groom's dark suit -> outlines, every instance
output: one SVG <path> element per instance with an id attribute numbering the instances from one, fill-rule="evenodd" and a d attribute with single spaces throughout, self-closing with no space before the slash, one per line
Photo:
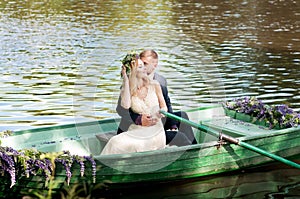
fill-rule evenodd
<path id="1" fill-rule="evenodd" d="M 181 124 L 178 122 L 169 118 L 163 118 L 164 127 L 166 135 L 166 144 L 181 146 L 193 144 L 197 143 L 194 137 L 194 135 L 191 127 L 183 123 Z M 117 113 L 121 116 L 121 119 L 118 130 L 118 134 L 128 130 L 129 126 L 134 123 L 137 124 L 141 124 L 141 115 L 133 112 L 131 109 L 126 109 L 121 106 L 121 99 L 119 96 L 118 104 L 116 109 Z M 165 78 L 155 72 L 154 76 L 154 80 L 156 80 L 160 83 L 163 95 L 169 112 L 184 118 L 189 119 L 186 113 L 181 111 L 179 112 L 173 112 L 169 96 L 168 95 L 167 82 Z M 171 131 L 167 129 L 172 129 L 174 125 L 178 127 L 178 131 Z"/>

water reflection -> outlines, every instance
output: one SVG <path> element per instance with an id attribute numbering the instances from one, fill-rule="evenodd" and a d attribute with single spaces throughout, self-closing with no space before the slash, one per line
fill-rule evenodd
<path id="1" fill-rule="evenodd" d="M 178 109 L 197 106 L 202 103 L 216 102 L 245 95 L 254 95 L 269 103 L 287 103 L 296 110 L 300 110 L 299 95 L 299 55 L 298 6 L 295 1 L 246 1 L 238 0 L 234 2 L 224 1 L 187 1 L 176 0 L 165 1 L 158 0 L 141 2 L 129 1 L 32 1 L 0 1 L 1 48 L 0 53 L 1 69 L 1 117 L 3 128 L 18 128 L 59 123 L 68 123 L 78 119 L 98 119 L 115 116 L 115 104 L 120 84 L 119 71 L 119 60 L 129 50 L 134 49 L 155 48 L 160 56 L 160 73 L 167 76 L 174 107 Z"/>
<path id="2" fill-rule="evenodd" d="M 265 1 L 251 0 L 219 1 L 180 0 L 126 1 L 58 0 L 44 1 L 40 0 L 14 1 L 0 0 L 0 130 L 12 130 L 98 119 L 116 117 L 115 106 L 121 81 L 120 76 L 120 60 L 127 51 L 134 49 L 154 48 L 159 53 L 160 59 L 159 72 L 167 77 L 174 109 L 183 109 L 197 107 L 202 103 L 210 103 L 247 95 L 257 96 L 267 103 L 286 103 L 296 110 L 300 111 L 300 81 L 298 69 L 300 64 L 299 25 L 299 3 L 295 1 L 283 1 L 271 0 Z M 182 198 L 181 191 L 190 197 L 209 196 L 241 196 L 245 194 L 251 198 L 255 194 L 260 197 L 267 193 L 280 192 L 274 188 L 299 182 L 299 175 L 289 176 L 280 176 L 289 172 L 282 171 L 269 174 L 261 173 L 254 178 L 242 179 L 248 175 L 231 176 L 229 181 L 241 184 L 240 188 L 223 189 L 227 184 L 211 189 L 220 182 L 228 182 L 228 176 L 207 181 L 185 184 L 181 187 L 168 186 L 160 190 L 159 197 L 165 192 L 172 193 L 171 198 Z M 268 182 L 263 181 L 257 185 L 250 180 L 273 176 Z M 260 191 L 266 186 L 271 189 Z"/>
<path id="3" fill-rule="evenodd" d="M 262 48 L 272 52 L 295 52 L 299 51 L 299 34 L 298 30 L 299 26 L 299 4 L 295 1 L 244 1 L 240 0 L 236 1 L 226 1 L 220 2 L 216 0 L 208 1 L 199 1 L 193 0 L 188 2 L 179 0 L 179 4 L 173 7 L 176 13 L 180 11 L 183 15 L 177 15 L 177 20 L 180 24 L 182 29 L 190 34 L 191 37 L 195 37 L 199 40 L 212 44 L 234 43 L 247 46 L 254 49 Z M 240 54 L 244 50 L 234 46 L 228 46 L 229 49 L 240 49 Z"/>
<path id="4" fill-rule="evenodd" d="M 260 171 L 248 171 L 240 173 L 232 173 L 226 176 L 216 176 L 212 178 L 202 178 L 195 180 L 187 180 L 183 182 L 172 182 L 165 184 L 161 183 L 153 186 L 147 186 L 136 189 L 128 189 L 119 191 L 113 190 L 111 195 L 121 195 L 123 199 L 128 198 L 133 199 L 142 197 L 146 199 L 150 198 L 189 199 L 197 198 L 206 199 L 229 198 L 241 198 L 245 199 L 262 198 L 297 198 L 300 194 L 299 171 L 295 169 L 283 169 L 273 165 L 273 168 L 269 167 L 261 168 Z"/>

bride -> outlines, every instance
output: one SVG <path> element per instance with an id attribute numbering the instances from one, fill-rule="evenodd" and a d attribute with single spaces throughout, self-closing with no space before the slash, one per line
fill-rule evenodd
<path id="1" fill-rule="evenodd" d="M 125 66 L 122 67 L 123 82 L 121 92 L 121 106 L 127 109 L 131 108 L 135 112 L 141 114 L 146 114 L 154 120 L 158 121 L 154 126 L 144 126 L 133 124 L 129 127 L 128 131 L 117 135 L 111 138 L 101 153 L 102 155 L 130 153 L 161 149 L 165 147 L 165 134 L 162 121 L 161 120 L 162 115 L 159 112 L 160 109 L 167 111 L 167 107 L 162 94 L 161 88 L 158 82 L 148 78 L 146 69 L 142 61 L 138 56 L 131 63 L 130 75 L 127 75 Z"/>

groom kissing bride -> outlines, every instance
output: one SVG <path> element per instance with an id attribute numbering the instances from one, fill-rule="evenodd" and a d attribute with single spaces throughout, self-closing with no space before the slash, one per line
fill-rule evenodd
<path id="1" fill-rule="evenodd" d="M 117 111 L 121 118 L 118 130 L 118 135 L 112 137 L 105 146 L 101 154 L 104 155 L 128 153 L 162 149 L 167 145 L 183 146 L 197 143 L 191 127 L 183 123 L 181 124 L 160 114 L 159 110 L 167 111 L 183 118 L 188 119 L 186 112 L 173 112 L 168 92 L 166 79 L 162 76 L 155 72 L 158 64 L 158 54 L 153 50 L 146 50 L 138 54 L 128 54 L 123 60 L 123 64 L 121 73 L 123 81 L 117 107 Z"/>

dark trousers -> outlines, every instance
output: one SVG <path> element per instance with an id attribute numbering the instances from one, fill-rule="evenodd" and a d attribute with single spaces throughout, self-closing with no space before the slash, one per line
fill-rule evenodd
<path id="1" fill-rule="evenodd" d="M 172 145 L 183 146 L 193 144 L 197 144 L 197 142 L 194 136 L 194 134 L 191 126 L 184 123 L 179 123 L 181 122 L 168 118 L 166 118 L 164 122 L 165 122 L 164 129 L 165 127 L 166 139 L 166 144 Z M 189 120 L 189 118 L 186 112 L 180 111 L 178 112 L 173 112 L 173 114 L 183 118 Z M 178 128 L 178 131 L 168 131 L 169 128 L 170 130 L 175 123 Z"/>

